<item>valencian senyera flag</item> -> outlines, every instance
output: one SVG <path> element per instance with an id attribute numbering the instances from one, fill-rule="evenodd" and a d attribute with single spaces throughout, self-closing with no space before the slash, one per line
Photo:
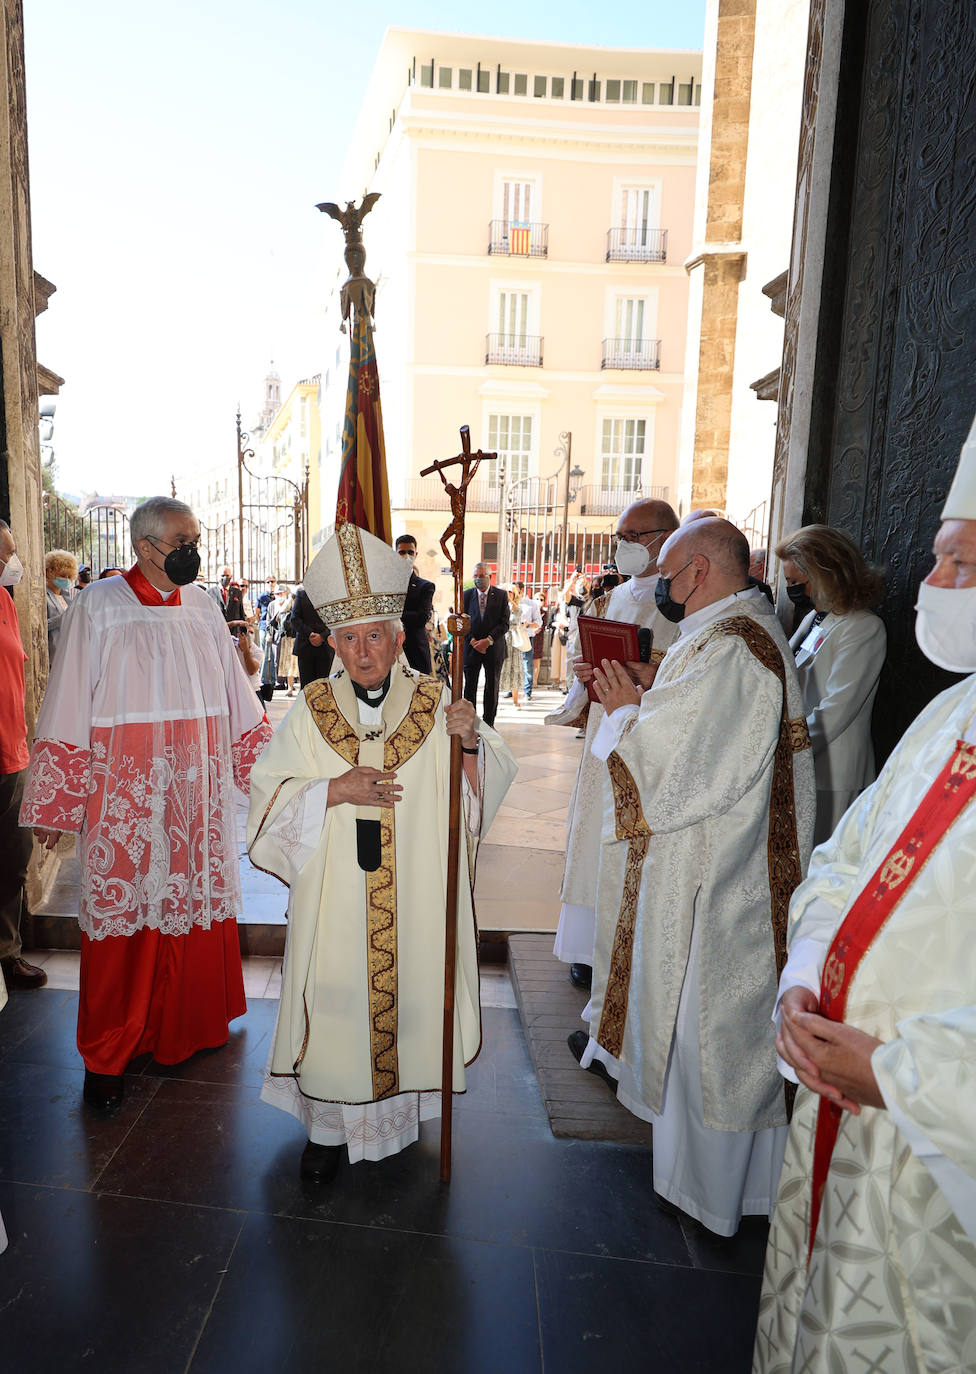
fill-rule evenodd
<path id="1" fill-rule="evenodd" d="M 351 330 L 350 363 L 336 511 L 336 525 L 351 522 L 388 543 L 392 543 L 392 527 L 377 366 L 368 312 L 357 308 Z"/>
<path id="2" fill-rule="evenodd" d="M 529 255 L 531 250 L 531 225 L 523 220 L 510 224 L 510 254 L 515 255 Z"/>

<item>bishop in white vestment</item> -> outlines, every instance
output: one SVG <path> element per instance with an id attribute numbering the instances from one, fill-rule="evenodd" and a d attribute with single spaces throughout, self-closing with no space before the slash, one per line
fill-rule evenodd
<path id="1" fill-rule="evenodd" d="M 669 537 L 659 558 L 658 603 L 680 630 L 649 689 L 639 696 L 624 672 L 608 662 L 595 677 L 608 716 L 592 748 L 606 758 L 615 802 L 603 830 L 589 1045 L 581 1062 L 601 1058 L 619 1078 L 618 1101 L 653 1125 L 654 1187 L 658 1194 L 720 1235 L 734 1233 L 743 1214 L 770 1212 L 785 1141 L 787 1107 L 768 1019 L 775 997 L 788 902 L 809 856 L 815 805 L 813 769 L 798 682 L 787 640 L 764 594 L 748 585 L 749 550 L 744 536 L 725 520 L 704 518 Z"/>
<path id="2" fill-rule="evenodd" d="M 868 1369 L 904 1374 L 976 1370 L 976 679 L 975 674 L 936 698 L 912 725 L 875 782 L 848 810 L 830 840 L 814 852 L 808 879 L 794 896 L 790 914 L 790 953 L 780 986 L 780 1046 L 784 1076 L 801 1080 L 767 1253 L 754 1359 L 756 1374 Z M 976 674 L 976 425 L 963 452 L 935 543 L 936 565 L 919 590 L 916 636 L 924 653 L 943 668 Z"/>
<path id="3" fill-rule="evenodd" d="M 515 760 L 500 737 L 477 720 L 470 702 L 445 703 L 441 681 L 395 662 L 403 637 L 398 618 L 410 566 L 373 535 L 343 524 L 309 568 L 304 586 L 329 627 L 343 669 L 306 687 L 253 772 L 248 839 L 251 859 L 289 884 L 289 928 L 279 1016 L 262 1098 L 301 1119 L 309 1136 L 301 1170 L 307 1179 L 325 1181 L 334 1174 L 340 1148 L 346 1144 L 350 1160 L 383 1158 L 417 1139 L 418 1123 L 440 1111 L 449 788 L 449 735 L 460 734 L 465 752 L 463 788 L 464 832 L 458 890 L 458 958 L 455 985 L 454 1090 L 464 1091 L 465 1069 L 480 1049 L 480 1003 L 472 888 L 476 848 L 516 772 Z"/>

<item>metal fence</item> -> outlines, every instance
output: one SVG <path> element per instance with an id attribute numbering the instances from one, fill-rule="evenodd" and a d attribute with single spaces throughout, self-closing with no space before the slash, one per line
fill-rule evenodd
<path id="1" fill-rule="evenodd" d="M 57 495 L 44 492 L 42 509 L 45 553 L 58 548 L 74 554 L 80 566 L 89 565 L 95 579 L 105 567 L 129 567 L 134 559 L 129 539 L 128 513 L 114 506 L 96 506 L 81 514 Z"/>
<path id="2" fill-rule="evenodd" d="M 663 229 L 653 229 L 637 226 L 631 227 L 612 228 L 608 230 L 607 241 L 606 261 L 641 262 L 665 262 L 667 257 L 667 247 L 668 231 Z"/>

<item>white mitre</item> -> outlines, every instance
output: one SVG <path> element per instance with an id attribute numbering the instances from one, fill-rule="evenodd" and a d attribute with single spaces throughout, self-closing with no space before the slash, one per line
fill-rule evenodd
<path id="1" fill-rule="evenodd" d="M 961 451 L 956 473 L 941 514 L 942 521 L 955 519 L 976 520 L 976 420 L 975 420 Z"/>
<path id="2" fill-rule="evenodd" d="M 386 543 L 367 531 L 347 522 L 340 525 L 311 562 L 304 578 L 304 588 L 319 615 L 331 629 L 347 624 L 400 620 L 411 572 L 411 564 Z"/>

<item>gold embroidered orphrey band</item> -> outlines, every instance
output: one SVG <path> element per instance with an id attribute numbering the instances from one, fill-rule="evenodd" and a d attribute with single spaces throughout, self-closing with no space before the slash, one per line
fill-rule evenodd
<path id="1" fill-rule="evenodd" d="M 381 820 L 381 854 L 379 868 L 366 875 L 366 928 L 368 991 L 373 1091 L 375 1102 L 399 1093 L 397 1045 L 397 923 L 395 833 L 395 808 L 387 808 Z M 407 713 L 384 746 L 384 771 L 390 771 L 403 765 L 419 749 L 432 731 L 442 688 L 438 679 L 424 676 L 417 681 Z M 339 710 L 331 684 L 325 679 L 306 690 L 306 701 L 324 741 L 352 767 L 358 763 L 360 736 Z"/>
<path id="2" fill-rule="evenodd" d="M 695 647 L 699 651 L 714 638 L 731 635 L 741 638 L 760 663 L 778 677 L 782 691 L 781 720 L 773 767 L 767 846 L 772 931 L 778 977 L 786 960 L 786 937 L 789 901 L 802 876 L 796 821 L 792 755 L 811 746 L 805 719 L 788 717 L 785 667 L 777 644 L 763 628 L 749 617 L 737 617 L 717 623 Z M 607 761 L 614 797 L 617 838 L 629 841 L 621 903 L 616 926 L 602 1016 L 597 1039 L 600 1045 L 619 1058 L 622 1047 L 631 975 L 634 928 L 642 869 L 652 833 L 643 816 L 638 788 L 629 770 L 615 753 Z M 787 1109 L 791 1109 L 796 1085 L 786 1084 Z"/>

